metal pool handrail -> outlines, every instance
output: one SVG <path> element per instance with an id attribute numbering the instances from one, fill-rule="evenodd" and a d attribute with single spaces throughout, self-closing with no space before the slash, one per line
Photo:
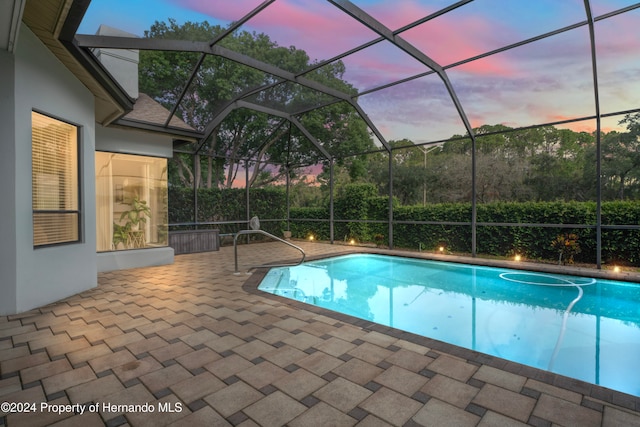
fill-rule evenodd
<path id="1" fill-rule="evenodd" d="M 251 268 L 266 267 L 276 267 L 293 266 L 300 265 L 306 259 L 306 254 L 303 249 L 287 241 L 262 230 L 257 229 L 255 230 L 241 230 L 234 234 L 234 250 L 235 270 L 234 274 L 239 274 L 238 262 L 237 247 L 237 240 L 240 235 L 251 234 L 261 234 L 286 244 L 291 247 L 300 251 L 302 255 L 302 259 L 296 263 L 270 264 L 256 266 L 252 266 Z"/>

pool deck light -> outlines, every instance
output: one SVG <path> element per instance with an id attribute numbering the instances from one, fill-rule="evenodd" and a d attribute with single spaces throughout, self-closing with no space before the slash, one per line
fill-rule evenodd
<path id="1" fill-rule="evenodd" d="M 517 262 L 521 261 L 521 255 L 515 255 L 514 260 Z"/>

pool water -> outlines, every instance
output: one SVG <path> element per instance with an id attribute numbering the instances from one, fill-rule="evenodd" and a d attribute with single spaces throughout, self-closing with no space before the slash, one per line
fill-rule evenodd
<path id="1" fill-rule="evenodd" d="M 369 254 L 356 254 L 308 262 L 297 267 L 272 268 L 259 286 L 260 290 L 374 322 L 603 386 L 640 397 L 640 284 L 586 278 Z"/>

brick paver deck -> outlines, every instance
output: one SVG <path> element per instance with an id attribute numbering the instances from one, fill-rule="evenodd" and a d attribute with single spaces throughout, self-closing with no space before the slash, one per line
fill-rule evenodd
<path id="1" fill-rule="evenodd" d="M 174 265 L 100 274 L 97 288 L 30 312 L 0 318 L 0 401 L 14 404 L 0 411 L 0 426 L 88 426 L 99 425 L 162 426 L 353 426 L 520 426 L 640 426 L 640 398 L 634 397 L 417 336 L 260 293 L 254 289 L 261 273 L 234 275 L 232 247 L 216 252 L 178 256 Z M 240 260 L 259 263 L 296 258 L 296 253 L 283 245 L 268 243 L 240 247 Z M 301 242 L 310 257 L 356 250 L 352 247 Z"/>

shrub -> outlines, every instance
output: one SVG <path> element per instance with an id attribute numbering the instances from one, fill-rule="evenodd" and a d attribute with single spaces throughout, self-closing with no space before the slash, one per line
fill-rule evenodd
<path id="1" fill-rule="evenodd" d="M 560 236 L 579 235 L 579 250 L 571 254 L 575 262 L 595 263 L 597 251 L 596 232 L 596 202 L 500 202 L 477 205 L 477 253 L 486 255 L 509 256 L 518 253 L 530 259 L 558 260 L 558 249 L 550 244 Z M 435 250 L 444 245 L 448 251 L 467 253 L 471 252 L 471 203 L 432 204 L 424 206 L 401 206 L 393 199 L 394 246 L 399 248 Z M 353 237 L 359 242 L 374 242 L 379 245 L 380 235 L 384 236 L 384 243 L 388 244 L 388 219 L 389 199 L 385 196 L 378 196 L 376 188 L 368 184 L 349 184 L 341 188 L 334 201 L 336 221 L 334 233 L 336 240 Z M 247 219 L 245 189 L 199 189 L 198 194 L 198 220 L 202 222 L 243 220 Z M 604 262 L 640 266 L 640 230 L 602 228 L 602 258 Z M 329 208 L 328 204 L 321 208 L 290 208 L 290 229 L 294 238 L 308 238 L 312 233 L 317 239 L 330 240 Z M 286 215 L 286 192 L 280 188 L 250 189 L 250 216 L 257 215 L 262 219 L 284 219 Z M 640 203 L 631 201 L 602 202 L 602 224 L 607 225 L 640 225 Z M 169 223 L 193 222 L 193 189 L 169 188 Z M 262 222 L 265 230 L 279 235 L 285 226 L 284 222 Z M 223 233 L 236 232 L 242 226 L 219 226 Z M 530 226 L 526 224 L 568 224 L 565 228 Z M 402 224 L 403 221 L 445 222 L 445 224 Z M 524 224 L 516 226 L 504 226 L 490 225 L 497 223 Z M 369 222 L 352 222 L 353 219 L 373 221 Z"/>

